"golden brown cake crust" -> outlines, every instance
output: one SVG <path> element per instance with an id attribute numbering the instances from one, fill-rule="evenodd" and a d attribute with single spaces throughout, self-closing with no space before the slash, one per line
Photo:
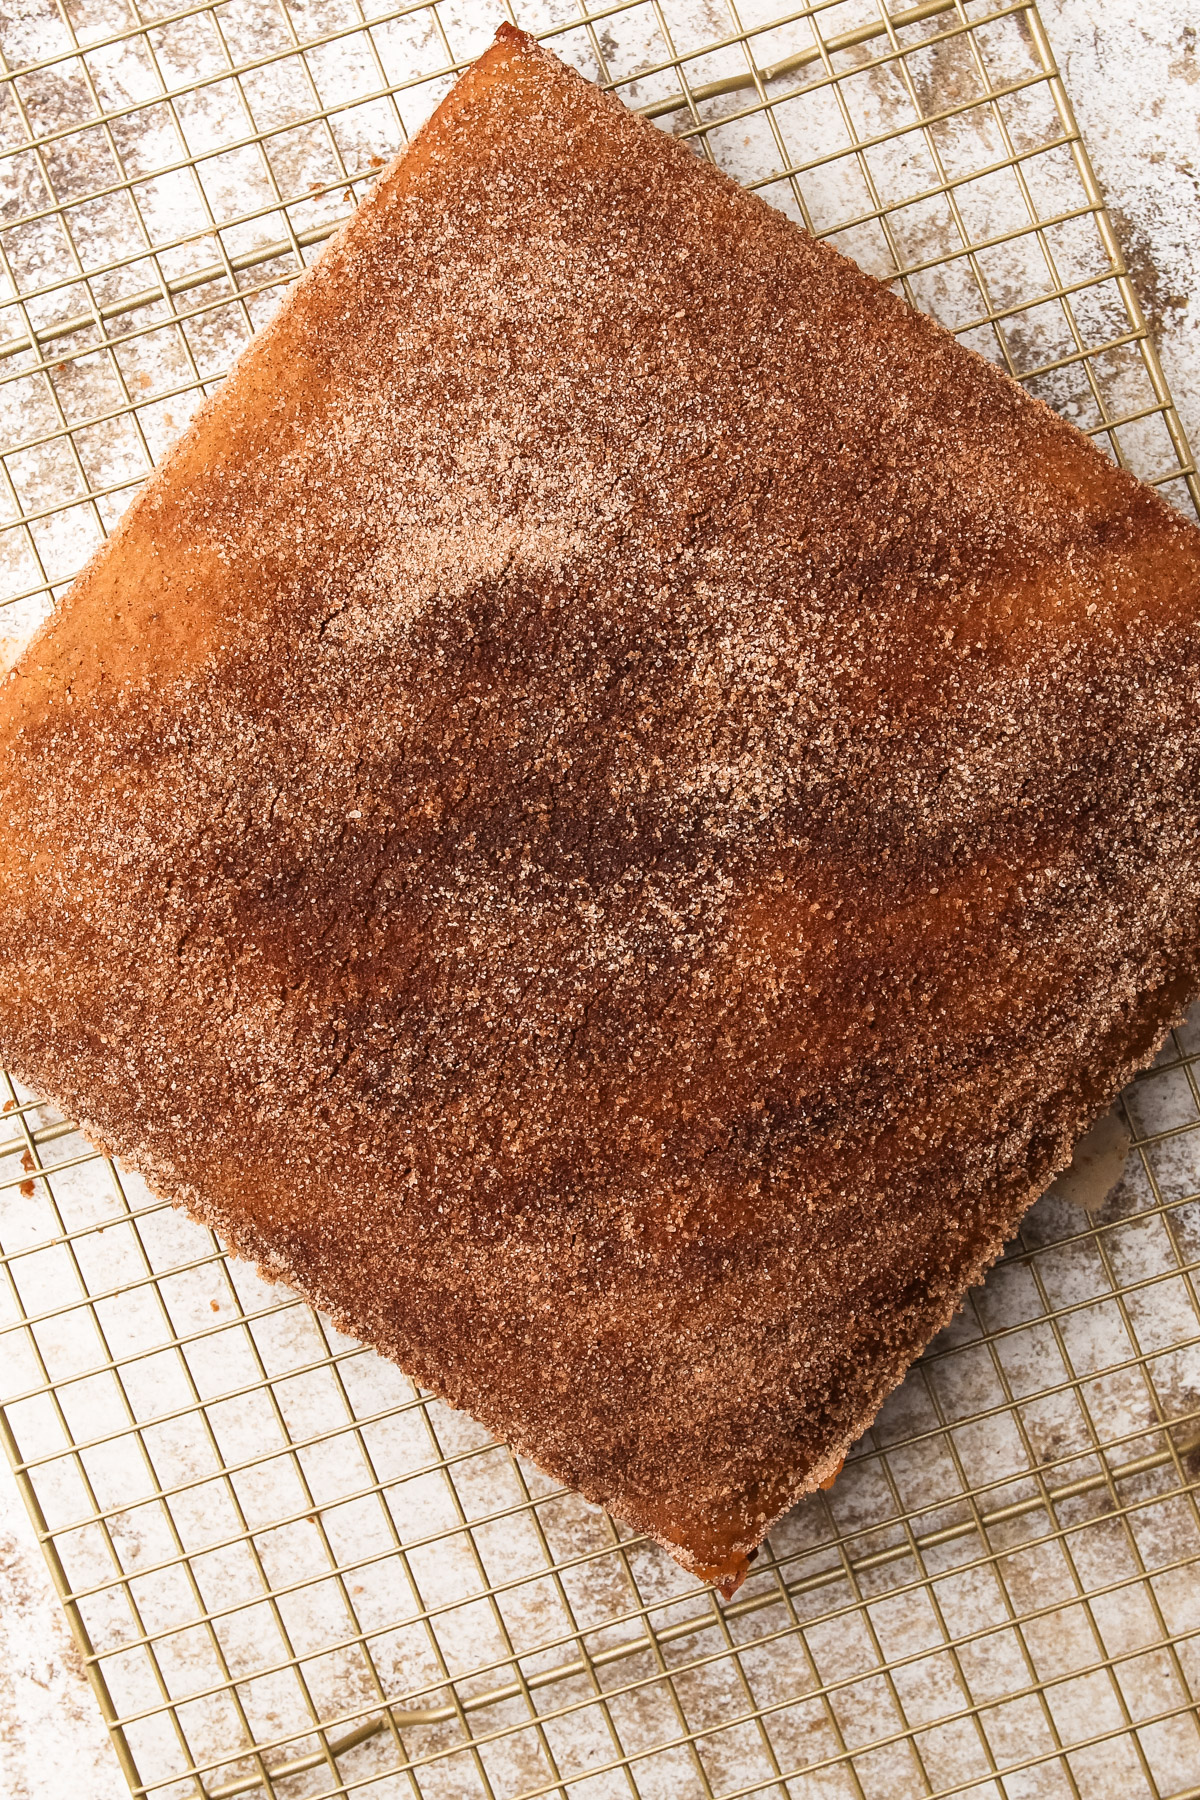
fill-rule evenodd
<path id="1" fill-rule="evenodd" d="M 7 683 L 0 706 L 0 1046 L 13 1067 L 194 1213 L 535 1460 L 728 1586 L 772 1519 L 831 1470 L 889 1390 L 1198 983 L 1199 535 L 1058 418 L 840 258 L 506 27 L 208 404 Z"/>

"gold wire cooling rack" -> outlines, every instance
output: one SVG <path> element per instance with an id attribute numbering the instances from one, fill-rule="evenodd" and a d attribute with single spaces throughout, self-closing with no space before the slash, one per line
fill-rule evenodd
<path id="1" fill-rule="evenodd" d="M 829 1493 L 802 1504 L 773 1534 L 741 1594 L 723 1604 L 652 1547 L 546 1479 L 243 1264 L 91 1148 L 38 1098 L 4 1080 L 0 1151 L 2 1438 L 131 1791 L 160 1800 L 306 1795 L 683 1800 L 1200 1796 L 1200 1300 L 1200 1025 L 1187 1025 L 1124 1099 L 1136 1146 L 1124 1183 L 1099 1215 L 1044 1198 L 1003 1261 L 896 1393 Z M 0 419 L 7 518 L 0 520 L 3 646 L 12 655 L 294 275 L 504 16 L 479 0 L 435 0 L 376 10 L 365 0 L 231 0 L 175 7 L 125 0 L 28 0 L 0 22 Z M 1200 506 L 1200 485 L 1035 7 L 1023 0 L 821 1 L 780 15 L 740 0 L 542 0 L 509 16 L 999 361 L 1182 507 Z"/>

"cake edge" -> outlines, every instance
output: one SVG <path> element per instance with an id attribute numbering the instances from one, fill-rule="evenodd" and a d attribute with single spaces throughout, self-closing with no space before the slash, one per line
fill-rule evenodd
<path id="1" fill-rule="evenodd" d="M 50 1093 L 10 1064 L 7 1072 L 71 1122 L 96 1152 L 140 1177 L 156 1200 L 171 1205 L 219 1236 L 226 1253 L 253 1264 L 262 1280 L 285 1287 L 329 1319 L 336 1329 L 395 1364 L 408 1379 L 454 1410 L 466 1412 L 501 1443 L 549 1476 L 665 1550 L 683 1569 L 730 1600 L 746 1579 L 758 1549 L 781 1519 L 809 1494 L 832 1486 L 851 1448 L 874 1423 L 883 1405 L 930 1343 L 956 1316 L 968 1291 L 980 1284 L 1031 1207 L 1070 1162 L 1077 1140 L 1118 1098 L 1133 1077 L 1155 1061 L 1166 1033 L 1179 1025 L 1200 995 L 1200 967 L 1161 982 L 1126 1026 L 1124 1049 L 1084 1104 L 1071 1108 L 1072 1127 L 1056 1133 L 1054 1150 L 1042 1160 L 1042 1173 L 1022 1186 L 997 1225 L 985 1234 L 954 1299 L 932 1315 L 932 1326 L 912 1335 L 875 1382 L 869 1399 L 823 1457 L 793 1478 L 786 1488 L 787 1497 L 754 1534 L 734 1544 L 729 1559 L 712 1564 L 618 1498 L 600 1492 L 522 1443 L 521 1438 L 473 1398 L 456 1397 L 422 1372 L 419 1358 L 385 1341 L 383 1334 L 366 1335 L 341 1302 L 299 1271 L 277 1247 L 266 1244 L 244 1220 L 229 1217 L 219 1200 L 210 1200 L 154 1159 L 119 1141 L 71 1103 L 63 1092 Z M 53 1178 L 53 1167 L 36 1173 Z"/>

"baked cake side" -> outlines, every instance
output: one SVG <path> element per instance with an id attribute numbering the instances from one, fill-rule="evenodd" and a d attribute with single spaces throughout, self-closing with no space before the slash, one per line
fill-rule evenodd
<path id="1" fill-rule="evenodd" d="M 50 621 L 0 693 L 0 1048 L 10 1065 L 152 1183 L 437 1392 L 728 1591 L 773 1519 L 833 1470 L 882 1400 L 1199 985 L 1200 535 L 1061 420 L 844 260 L 506 26 L 238 363 Z"/>

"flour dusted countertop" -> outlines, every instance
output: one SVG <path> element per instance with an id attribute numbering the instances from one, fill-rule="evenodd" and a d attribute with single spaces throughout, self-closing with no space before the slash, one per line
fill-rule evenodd
<path id="1" fill-rule="evenodd" d="M 1194 453 L 1200 438 L 1200 14 L 1191 0 L 1042 0 L 1041 14 L 1057 58 Z"/>

